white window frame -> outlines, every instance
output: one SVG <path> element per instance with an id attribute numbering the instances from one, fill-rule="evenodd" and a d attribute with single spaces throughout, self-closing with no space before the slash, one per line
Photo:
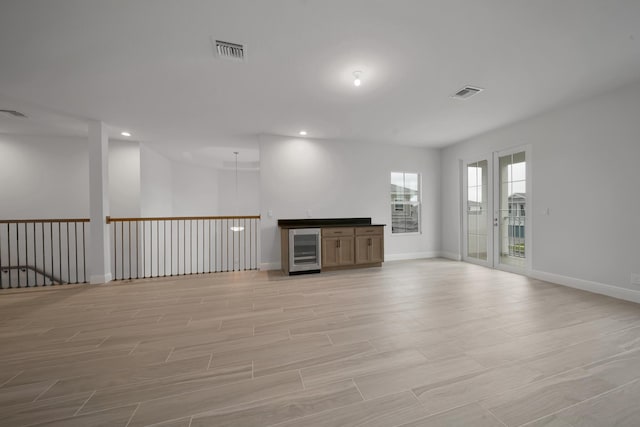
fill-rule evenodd
<path id="1" fill-rule="evenodd" d="M 420 235 L 422 231 L 422 176 L 420 172 L 392 171 L 389 176 L 391 184 L 391 176 L 394 174 L 403 174 L 403 182 L 406 181 L 406 175 L 416 175 L 418 187 L 417 194 L 417 202 L 406 201 L 400 200 L 394 197 L 394 194 L 390 194 L 391 230 L 391 236 L 403 236 Z M 402 211 L 408 206 L 417 206 L 418 212 L 417 223 L 418 229 L 417 231 L 401 232 L 394 232 L 393 225 L 393 217 L 394 213 L 399 211 L 398 206 L 402 206 Z"/>

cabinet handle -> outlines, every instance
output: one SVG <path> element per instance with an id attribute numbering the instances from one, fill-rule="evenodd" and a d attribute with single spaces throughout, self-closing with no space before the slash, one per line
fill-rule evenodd
<path id="1" fill-rule="evenodd" d="M 337 240 L 337 246 L 335 247 L 340 248 L 340 240 Z"/>
<path id="2" fill-rule="evenodd" d="M 370 237 L 368 240 L 368 246 L 371 246 L 372 244 L 372 240 Z"/>

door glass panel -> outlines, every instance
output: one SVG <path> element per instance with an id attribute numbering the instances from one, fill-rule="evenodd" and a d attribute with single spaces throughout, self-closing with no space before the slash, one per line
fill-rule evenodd
<path id="1" fill-rule="evenodd" d="M 500 179 L 498 219 L 499 251 L 500 263 L 523 268 L 526 264 L 525 244 L 527 199 L 526 188 L 526 166 L 525 151 L 499 157 L 499 175 Z"/>
<path id="2" fill-rule="evenodd" d="M 467 164 L 467 257 L 486 261 L 488 249 L 487 225 L 488 217 L 487 213 L 488 205 L 488 160 Z"/>
<path id="3" fill-rule="evenodd" d="M 294 245 L 293 249 L 294 253 L 294 264 L 316 263 L 319 256 L 317 242 L 318 236 L 315 234 L 301 234 L 294 236 Z"/>

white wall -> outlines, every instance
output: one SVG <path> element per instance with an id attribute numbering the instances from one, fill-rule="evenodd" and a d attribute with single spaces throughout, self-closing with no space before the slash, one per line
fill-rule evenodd
<path id="1" fill-rule="evenodd" d="M 114 217 L 139 217 L 141 212 L 141 205 L 140 201 L 141 195 L 140 157 L 140 143 L 129 141 L 110 140 L 109 143 L 109 205 L 110 215 Z"/>
<path id="2" fill-rule="evenodd" d="M 569 107 L 563 108 L 444 149 L 442 155 L 442 250 L 451 256 L 460 256 L 460 204 L 459 159 L 471 160 L 501 149 L 528 144 L 533 148 L 528 167 L 532 168 L 533 193 L 531 198 L 535 209 L 530 214 L 533 246 L 531 274 L 544 279 L 629 299 L 637 299 L 640 294 L 626 289 L 640 290 L 630 284 L 631 272 L 640 273 L 640 226 L 640 200 L 638 196 L 640 151 L 640 82 Z M 551 215 L 542 214 L 548 208 Z"/>
<path id="3" fill-rule="evenodd" d="M 79 138 L 12 135 L 0 134 L 0 219 L 51 218 L 69 218 L 88 217 L 89 212 L 88 196 L 89 192 L 87 140 Z"/>
<path id="4" fill-rule="evenodd" d="M 76 137 L 33 136 L 0 134 L 0 213 L 0 218 L 6 219 L 43 218 L 83 218 L 89 216 L 89 175 L 88 148 L 87 139 Z M 134 142 L 111 140 L 109 150 L 109 174 L 110 212 L 112 216 L 138 216 L 140 212 L 139 204 L 140 192 L 139 145 Z"/>
<path id="5" fill-rule="evenodd" d="M 140 185 L 141 189 L 140 194 L 141 216 L 145 217 L 172 216 L 173 197 L 172 192 L 172 165 L 171 161 L 143 143 L 140 146 Z"/>
<path id="6" fill-rule="evenodd" d="M 202 216 L 215 215 L 217 211 L 218 190 L 217 175 L 217 170 L 179 162 L 172 162 L 172 192 L 173 196 L 172 205 L 172 214 L 175 216 Z"/>
<path id="7" fill-rule="evenodd" d="M 264 135 L 260 139 L 260 172 L 262 269 L 274 269 L 280 267 L 280 244 L 277 220 L 287 218 L 307 218 L 309 213 L 312 218 L 346 217 L 371 217 L 374 223 L 385 224 L 385 256 L 387 260 L 395 259 L 437 256 L 440 244 L 439 222 L 440 158 L 437 150 L 385 145 L 366 144 L 344 141 L 315 140 Z M 392 171 L 418 172 L 422 174 L 423 192 L 422 235 L 391 235 L 390 184 L 390 175 Z M 272 217 L 267 216 L 272 211 Z"/>
<path id="8" fill-rule="evenodd" d="M 218 199 L 217 206 L 219 215 L 258 215 L 260 211 L 260 172 L 256 170 L 238 170 L 238 195 L 236 199 L 236 193 L 235 170 L 219 170 L 217 175 L 218 181 Z"/>

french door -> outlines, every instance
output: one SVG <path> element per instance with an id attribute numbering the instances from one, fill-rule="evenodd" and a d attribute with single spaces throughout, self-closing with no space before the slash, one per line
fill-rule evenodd
<path id="1" fill-rule="evenodd" d="M 530 156 L 528 147 L 496 152 L 490 156 L 463 163 L 463 260 L 509 271 L 519 272 L 531 268 L 530 243 L 531 230 L 530 217 L 531 201 Z"/>
<path id="2" fill-rule="evenodd" d="M 464 185 L 463 194 L 464 207 L 463 214 L 463 260 L 492 267 L 493 263 L 493 241 L 491 221 L 492 203 L 491 199 L 492 193 L 490 182 L 492 175 L 490 168 L 492 162 L 487 158 L 466 163 L 463 166 L 463 181 Z"/>

